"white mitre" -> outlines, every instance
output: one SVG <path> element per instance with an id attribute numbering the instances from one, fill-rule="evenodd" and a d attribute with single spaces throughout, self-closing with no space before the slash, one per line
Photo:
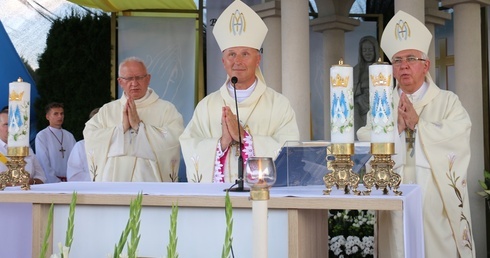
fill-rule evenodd
<path id="1" fill-rule="evenodd" d="M 241 46 L 242 47 L 249 47 L 257 49 L 260 49 L 268 30 L 265 24 L 255 11 L 241 1 L 239 0 L 235 0 L 224 10 L 217 20 L 214 26 L 213 33 L 222 52 L 223 51 L 228 48 Z"/>
<path id="2" fill-rule="evenodd" d="M 221 51 L 223 51 L 231 47 L 248 47 L 260 50 L 268 30 L 268 28 L 258 14 L 246 4 L 239 0 L 235 0 L 221 13 L 214 26 L 213 33 Z M 259 66 L 256 70 L 256 76 L 265 83 Z"/>
<path id="3" fill-rule="evenodd" d="M 407 13 L 399 10 L 388 23 L 383 32 L 380 45 L 387 57 L 391 60 L 396 53 L 403 50 L 412 49 L 418 50 L 426 54 L 428 54 L 429 47 L 432 39 L 432 35 L 425 25 L 419 21 L 419 20 Z"/>

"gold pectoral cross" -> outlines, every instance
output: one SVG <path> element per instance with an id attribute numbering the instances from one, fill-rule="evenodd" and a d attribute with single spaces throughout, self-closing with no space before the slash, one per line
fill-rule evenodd
<path id="1" fill-rule="evenodd" d="M 240 149 L 241 145 L 240 147 L 241 144 L 238 142 L 234 142 L 233 145 L 234 145 L 236 149 L 235 150 L 235 156 L 237 157 L 239 156 L 241 151 Z"/>

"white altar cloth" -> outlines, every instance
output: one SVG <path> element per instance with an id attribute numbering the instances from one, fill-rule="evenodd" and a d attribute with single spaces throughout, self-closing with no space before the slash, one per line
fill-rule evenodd
<path id="1" fill-rule="evenodd" d="M 229 188 L 232 184 L 203 184 L 181 183 L 125 183 L 85 182 L 66 182 L 61 183 L 38 185 L 33 185 L 30 191 L 23 191 L 18 187 L 10 187 L 0 192 L 0 226 L 5 229 L 0 237 L 0 243 L 5 246 L 0 246 L 0 257 L 30 257 L 32 248 L 32 237 L 29 233 L 29 229 L 32 225 L 32 211 L 28 202 L 23 204 L 9 203 L 11 198 L 2 198 L 2 195 L 14 194 L 18 196 L 35 194 L 39 196 L 51 194 L 71 195 L 75 190 L 79 195 L 135 195 L 141 192 L 146 196 L 213 196 L 218 197 L 226 195 L 223 189 Z M 324 186 L 273 187 L 270 192 L 270 212 L 276 209 L 286 211 L 293 207 L 275 208 L 274 203 L 275 199 L 288 198 L 292 202 L 299 200 L 312 200 L 321 204 L 319 207 L 306 207 L 306 209 L 345 209 L 331 204 L 333 200 L 340 200 L 344 203 L 350 203 L 353 199 L 357 202 L 351 208 L 361 208 L 363 202 L 370 200 L 402 200 L 404 233 L 405 257 L 424 257 L 423 231 L 420 188 L 415 185 L 401 185 L 399 189 L 404 192 L 402 196 L 396 196 L 390 191 L 387 195 L 383 195 L 381 191 L 374 188 L 370 196 L 355 196 L 351 194 L 344 194 L 343 190 L 334 189 L 330 195 L 323 195 Z M 61 226 L 54 226 L 54 243 L 58 243 L 59 238 L 64 239 L 64 229 L 66 229 L 66 219 L 63 214 L 67 214 L 68 205 L 61 205 L 58 211 L 54 216 L 61 221 L 56 222 Z M 288 227 L 283 221 L 269 225 L 269 237 L 274 236 L 274 231 L 282 232 L 287 234 L 287 229 L 270 228 L 273 227 Z M 246 248 L 240 249 L 239 237 L 235 235 L 242 233 L 234 228 L 234 247 L 244 251 Z M 250 193 L 244 192 L 230 192 L 230 197 L 248 197 Z M 222 245 L 224 237 L 224 232 L 215 232 L 215 240 Z M 287 238 L 281 237 L 279 242 L 269 243 L 280 245 L 287 251 Z M 192 243 L 184 243 L 185 240 L 179 237 L 179 248 L 192 248 Z M 75 222 L 75 231 L 80 232 L 85 227 L 77 223 L 77 216 Z M 126 222 L 129 209 L 121 207 L 124 211 L 122 221 Z M 162 223 L 169 223 L 169 216 L 161 217 Z M 286 219 L 285 214 L 279 214 L 279 221 Z M 234 218 L 234 225 L 239 227 L 240 221 Z M 234 215 L 240 213 L 240 209 L 234 209 Z M 22 241 L 11 235 L 21 235 Z M 117 240 L 111 242 L 111 251 Z M 122 229 L 115 233 L 118 237 L 122 231 Z M 13 214 L 18 214 L 16 218 L 12 218 Z M 242 253 L 239 257 L 248 257 Z M 75 238 L 74 243 L 81 240 Z M 167 246 L 162 244 L 161 250 Z M 269 214 L 269 221 L 273 219 Z M 2 224 L 9 224 L 7 228 Z M 58 251 L 56 246 L 53 250 Z M 251 215 L 251 210 L 247 211 Z M 179 216 L 181 215 L 179 207 Z"/>

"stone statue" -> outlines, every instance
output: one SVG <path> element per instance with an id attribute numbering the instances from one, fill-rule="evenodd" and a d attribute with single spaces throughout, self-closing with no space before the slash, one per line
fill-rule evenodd
<path id="1" fill-rule="evenodd" d="M 366 117 L 369 110 L 369 66 L 377 60 L 379 56 L 379 45 L 377 40 L 372 36 L 365 36 L 359 40 L 359 54 L 358 63 L 354 67 L 354 81 L 353 85 L 354 99 L 354 123 L 355 133 L 361 127 L 366 124 Z"/>

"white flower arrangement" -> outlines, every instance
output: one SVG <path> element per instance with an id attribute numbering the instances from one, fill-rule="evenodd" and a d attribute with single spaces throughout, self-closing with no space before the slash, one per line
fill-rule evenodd
<path id="1" fill-rule="evenodd" d="M 374 232 L 375 216 L 374 211 L 356 210 L 330 210 L 328 223 L 329 227 L 329 257 L 374 257 Z"/>
<path id="2" fill-rule="evenodd" d="M 330 249 L 336 257 L 354 257 L 353 255 L 357 255 L 356 257 L 372 257 L 374 254 L 374 236 L 366 236 L 362 237 L 362 241 L 358 236 L 348 236 L 346 240 L 343 235 L 339 235 L 329 239 Z"/>

